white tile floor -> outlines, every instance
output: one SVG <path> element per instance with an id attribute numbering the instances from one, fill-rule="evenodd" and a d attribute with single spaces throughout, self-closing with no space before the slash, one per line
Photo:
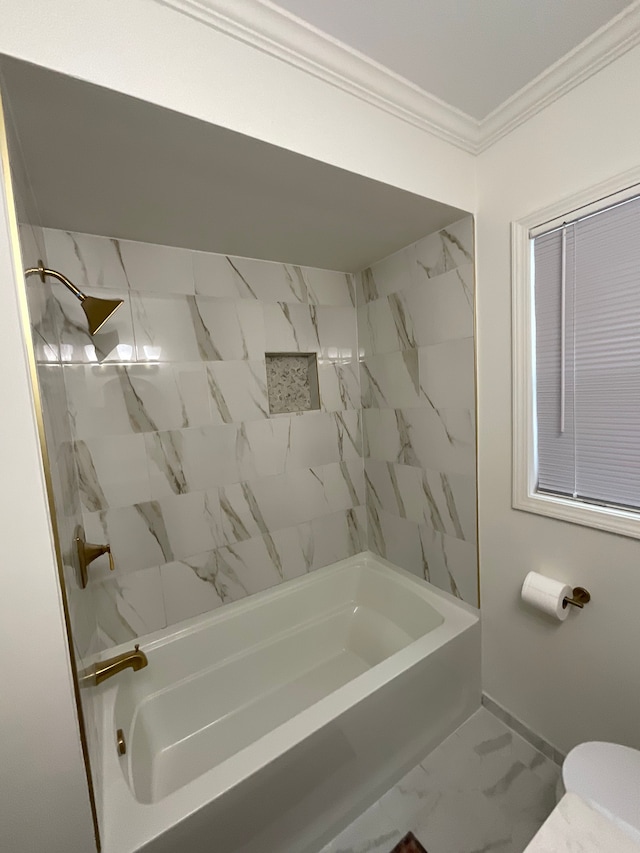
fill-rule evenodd
<path id="1" fill-rule="evenodd" d="M 430 853 L 521 853 L 555 806 L 555 787 L 560 772 L 559 767 L 483 708 L 478 711 L 385 795 L 324 848 L 320 853 L 388 853 L 410 829 Z"/>

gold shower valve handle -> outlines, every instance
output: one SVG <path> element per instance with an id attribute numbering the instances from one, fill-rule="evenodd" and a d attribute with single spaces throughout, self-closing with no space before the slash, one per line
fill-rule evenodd
<path id="1" fill-rule="evenodd" d="M 109 544 L 99 545 L 86 542 L 84 538 L 84 532 L 82 528 L 78 528 L 75 540 L 77 551 L 80 574 L 80 583 L 82 588 L 86 588 L 88 581 L 88 566 L 95 560 L 102 555 L 107 554 L 109 559 L 109 567 L 112 572 L 115 568 L 114 560 Z"/>

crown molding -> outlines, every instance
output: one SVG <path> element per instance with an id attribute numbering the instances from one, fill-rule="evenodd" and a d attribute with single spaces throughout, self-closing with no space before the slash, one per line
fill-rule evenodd
<path id="1" fill-rule="evenodd" d="M 485 150 L 503 137 L 640 43 L 640 0 L 636 1 L 548 68 L 485 117 L 479 124 L 479 134 L 476 141 L 477 154 Z"/>
<path id="2" fill-rule="evenodd" d="M 539 112 L 640 43 L 640 0 L 635 2 L 479 121 L 427 92 L 404 78 L 267 0 L 153 0 L 158 3 L 187 15 L 214 29 L 279 59 L 465 151 L 475 154 L 482 152 Z"/>
<path id="3" fill-rule="evenodd" d="M 300 69 L 378 108 L 469 152 L 475 153 L 477 145 L 478 122 L 463 112 L 432 95 L 381 65 L 266 0 L 154 0 L 161 4 L 183 13 L 211 27 Z"/>

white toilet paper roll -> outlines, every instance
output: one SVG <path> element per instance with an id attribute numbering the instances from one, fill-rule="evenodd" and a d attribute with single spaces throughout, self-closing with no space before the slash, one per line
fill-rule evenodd
<path id="1" fill-rule="evenodd" d="M 529 572 L 524 581 L 521 593 L 522 600 L 560 621 L 564 621 L 568 616 L 569 607 L 563 607 L 564 598 L 572 596 L 572 588 L 568 585 L 534 572 Z"/>

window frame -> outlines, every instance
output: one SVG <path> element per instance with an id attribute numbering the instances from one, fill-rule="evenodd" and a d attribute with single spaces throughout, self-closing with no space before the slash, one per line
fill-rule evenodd
<path id="1" fill-rule="evenodd" d="M 603 209 L 617 202 L 640 194 L 640 167 L 566 197 L 511 224 L 512 350 L 512 505 L 514 509 L 526 511 L 581 525 L 640 539 L 640 512 L 615 506 L 594 504 L 576 499 L 536 491 L 536 418 L 534 369 L 534 316 L 533 246 L 531 231 L 542 233 L 565 220 L 570 221 L 585 212 Z"/>

